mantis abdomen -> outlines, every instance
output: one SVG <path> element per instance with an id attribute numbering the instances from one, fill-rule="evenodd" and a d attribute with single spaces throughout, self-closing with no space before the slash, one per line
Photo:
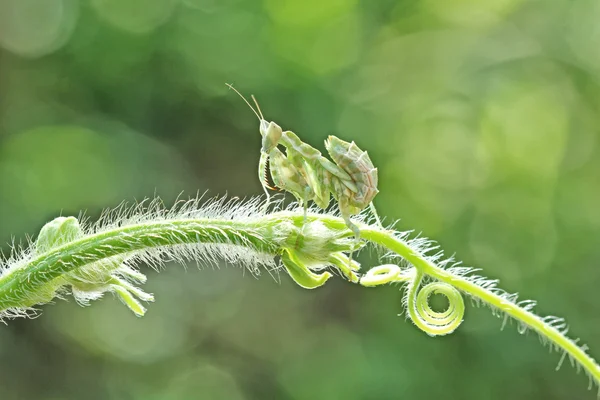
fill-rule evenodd
<path id="1" fill-rule="evenodd" d="M 378 182 L 378 173 L 377 168 L 375 168 L 366 151 L 362 151 L 354 142 L 348 143 L 334 136 L 329 136 L 325 143 L 328 152 L 335 163 L 338 166 L 348 174 L 355 185 L 356 190 L 352 200 L 353 205 L 362 209 L 369 205 L 378 192 L 377 186 Z"/>

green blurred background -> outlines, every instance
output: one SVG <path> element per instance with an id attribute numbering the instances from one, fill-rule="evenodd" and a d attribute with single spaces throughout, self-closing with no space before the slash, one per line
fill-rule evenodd
<path id="1" fill-rule="evenodd" d="M 597 306 L 600 277 L 600 2 L 596 0 L 424 0 L 420 1 L 294 0 L 0 0 L 0 243 L 21 240 L 58 215 L 77 215 L 81 209 L 94 219 L 103 208 L 158 195 L 169 205 L 181 192 L 192 197 L 197 191 L 243 197 L 261 193 L 256 173 L 260 144 L 257 121 L 245 104 L 224 85 L 229 81 L 245 94 L 256 94 L 266 115 L 320 149 L 327 134 L 357 141 L 379 167 L 381 192 L 375 202 L 388 221 L 401 218 L 399 229 L 415 229 L 440 242 L 445 251 L 501 280 L 501 287 L 539 301 L 539 312 L 567 317 L 573 336 L 590 345 L 592 355 L 600 358 L 600 317 Z M 71 301 L 45 307 L 37 320 L 15 320 L 0 328 L 0 400 L 123 399 L 517 399 L 594 399 L 596 391 L 586 391 L 588 380 L 566 364 L 555 373 L 560 354 L 549 354 L 534 334 L 518 335 L 514 325 L 500 331 L 501 322 L 487 310 L 469 306 L 464 324 L 449 337 L 430 338 L 399 316 L 401 293 L 393 287 L 366 290 L 338 279 L 315 291 L 301 290 L 282 274 L 281 285 L 265 274 L 257 281 L 236 267 L 199 269 L 170 264 L 160 274 L 148 269 L 149 281 L 145 288 L 158 298 L 143 319 L 136 318 L 111 295 L 83 309 Z M 375 263 L 363 254 L 364 265 Z"/>

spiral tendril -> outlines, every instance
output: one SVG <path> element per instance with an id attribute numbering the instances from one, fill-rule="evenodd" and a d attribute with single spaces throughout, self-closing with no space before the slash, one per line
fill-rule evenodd
<path id="1" fill-rule="evenodd" d="M 388 283 L 400 281 L 399 280 L 401 273 L 401 269 L 397 265 L 391 264 L 386 264 L 378 266 L 372 268 L 360 278 L 360 283 L 362 286 L 371 287 L 382 285 Z"/>
<path id="2" fill-rule="evenodd" d="M 460 292 L 451 285 L 443 282 L 432 282 L 420 287 L 425 273 L 412 269 L 410 274 L 404 274 L 399 266 L 392 264 L 385 264 L 370 269 L 366 274 L 361 277 L 359 283 L 363 286 L 372 287 L 394 282 L 408 282 L 408 290 L 405 303 L 408 313 L 414 324 L 430 336 L 436 336 L 450 334 L 462 323 L 465 309 L 464 301 Z M 448 307 L 442 312 L 434 311 L 429 304 L 429 299 L 432 294 L 440 294 L 446 297 L 448 301 Z"/>
<path id="3" fill-rule="evenodd" d="M 426 285 L 419 289 L 424 275 L 422 271 L 417 271 L 415 275 L 414 280 L 409 283 L 409 287 L 406 299 L 406 306 L 410 317 L 415 324 L 422 330 L 431 336 L 436 336 L 450 334 L 462 323 L 465 309 L 464 301 L 459 291 L 451 285 L 441 282 L 433 282 Z M 448 301 L 448 308 L 442 312 L 437 312 L 432 309 L 429 304 L 429 298 L 432 294 L 440 294 L 445 296 Z"/>

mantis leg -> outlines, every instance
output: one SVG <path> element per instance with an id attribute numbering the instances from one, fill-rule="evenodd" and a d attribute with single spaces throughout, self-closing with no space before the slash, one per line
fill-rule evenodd
<path id="1" fill-rule="evenodd" d="M 259 180 L 262 186 L 264 192 L 266 196 L 266 200 L 265 202 L 263 211 L 267 212 L 270 202 L 270 195 L 268 191 L 269 187 L 267 183 L 267 162 L 269 157 L 268 153 L 262 152 L 261 150 L 261 154 L 259 162 L 258 171 Z"/>
<path id="2" fill-rule="evenodd" d="M 322 185 L 313 166 L 310 161 L 302 157 L 302 154 L 291 148 L 287 148 L 287 160 L 293 168 L 295 168 L 296 172 L 302 179 L 297 182 L 300 189 L 300 193 L 303 193 L 304 219 L 306 223 L 308 206 L 308 200 L 314 200 L 316 204 L 323 208 L 327 206 L 328 202 L 322 207 L 323 201 L 321 200 L 323 196 L 322 191 Z"/>
<path id="3" fill-rule="evenodd" d="M 353 255 L 354 250 L 358 248 L 360 244 L 360 228 L 351 221 L 350 216 L 353 215 L 355 210 L 353 206 L 350 205 L 345 197 L 339 199 L 339 206 L 341 215 L 347 226 L 355 235 L 355 245 L 352 251 L 351 250 L 348 257 L 349 259 L 349 265 L 352 265 Z"/>
<path id="4" fill-rule="evenodd" d="M 291 193 L 295 197 L 298 202 L 304 209 L 304 222 L 306 222 L 307 217 L 308 203 L 314 196 L 311 184 L 307 180 L 307 173 L 302 162 L 296 159 L 293 152 L 289 151 L 286 157 L 279 149 L 273 149 L 270 154 L 270 158 L 271 174 L 274 184 L 281 189 Z"/>
<path id="5" fill-rule="evenodd" d="M 357 193 L 358 189 L 356 185 L 349 174 L 337 165 L 332 162 L 324 157 L 319 157 L 318 160 L 322 167 L 338 178 L 344 185 L 349 188 L 352 192 Z"/>
<path id="6" fill-rule="evenodd" d="M 312 192 L 311 188 L 308 186 L 306 186 L 305 190 L 304 188 L 303 206 L 304 216 L 303 220 L 303 224 L 306 224 L 307 219 L 308 201 L 310 196 Z"/>
<path id="7" fill-rule="evenodd" d="M 312 198 L 312 191 L 310 187 L 306 186 L 303 192 L 303 196 L 296 193 L 292 193 L 296 199 L 299 205 L 303 207 L 303 225 L 306 224 L 307 218 L 308 205 L 308 201 Z"/>
<path id="8" fill-rule="evenodd" d="M 356 240 L 360 242 L 360 229 L 352 222 L 350 218 L 350 214 L 347 214 L 342 211 L 342 217 L 347 226 L 355 235 Z"/>

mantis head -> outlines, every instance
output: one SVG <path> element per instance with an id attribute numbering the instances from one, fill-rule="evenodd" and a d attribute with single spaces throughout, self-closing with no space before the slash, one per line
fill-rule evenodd
<path id="1" fill-rule="evenodd" d="M 274 122 L 268 122 L 261 118 L 260 127 L 260 132 L 262 136 L 262 147 L 260 151 L 268 153 L 276 147 L 282 135 L 282 128 Z"/>

